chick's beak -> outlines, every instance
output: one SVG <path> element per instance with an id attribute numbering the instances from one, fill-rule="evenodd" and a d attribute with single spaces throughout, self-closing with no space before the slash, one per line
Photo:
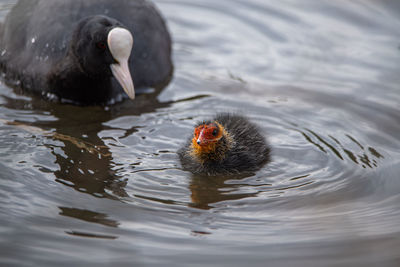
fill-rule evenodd
<path id="1" fill-rule="evenodd" d="M 204 130 L 205 129 L 202 129 L 196 142 L 197 142 L 198 145 L 201 145 L 205 143 Z"/>

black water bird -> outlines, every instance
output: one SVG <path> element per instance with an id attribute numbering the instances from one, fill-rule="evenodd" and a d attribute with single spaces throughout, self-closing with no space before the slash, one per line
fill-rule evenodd
<path id="1" fill-rule="evenodd" d="M 0 30 L 0 68 L 6 83 L 26 91 L 40 94 L 44 97 L 81 105 L 110 104 L 120 100 L 128 95 L 132 100 L 135 96 L 135 88 L 162 86 L 169 81 L 172 72 L 171 51 L 171 39 L 164 20 L 155 6 L 146 0 L 20 0 L 9 12 Z"/>

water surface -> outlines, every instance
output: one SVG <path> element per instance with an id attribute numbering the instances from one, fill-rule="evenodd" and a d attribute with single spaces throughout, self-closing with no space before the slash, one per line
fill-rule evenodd
<path id="1" fill-rule="evenodd" d="M 0 265 L 35 266 L 73 265 L 78 266 L 202 266 L 206 265 L 235 266 L 400 266 L 400 220 L 400 5 L 395 1 L 284 1 L 238 0 L 222 1 L 156 0 L 156 4 L 166 18 L 174 40 L 174 78 L 166 88 L 138 96 L 134 102 L 128 101 L 109 107 L 78 107 L 47 102 L 0 85 Z M 272 162 L 256 173 L 233 177 L 200 177 L 181 170 L 176 152 L 190 134 L 196 121 L 211 117 L 218 111 L 232 111 L 246 115 L 260 126 L 272 146 Z M 2 20 L 13 1 L 0 1 Z"/>

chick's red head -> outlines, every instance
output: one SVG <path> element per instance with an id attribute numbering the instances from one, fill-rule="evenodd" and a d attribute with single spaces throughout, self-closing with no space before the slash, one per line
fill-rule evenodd
<path id="1" fill-rule="evenodd" d="M 194 143 L 200 146 L 206 146 L 216 142 L 221 139 L 222 135 L 222 127 L 219 123 L 215 122 L 211 122 L 213 123 L 204 124 L 197 126 L 194 131 L 193 143 Z"/>

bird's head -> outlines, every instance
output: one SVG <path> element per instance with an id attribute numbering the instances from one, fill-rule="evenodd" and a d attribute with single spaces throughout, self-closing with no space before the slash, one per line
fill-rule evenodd
<path id="1" fill-rule="evenodd" d="M 217 143 L 222 138 L 224 129 L 222 125 L 217 122 L 212 122 L 208 123 L 204 123 L 200 125 L 195 128 L 192 143 L 193 148 L 199 153 L 208 153 L 214 151 Z"/>
<path id="2" fill-rule="evenodd" d="M 133 38 L 131 33 L 118 21 L 105 16 L 91 16 L 80 21 L 72 39 L 71 46 L 72 52 L 79 62 L 82 70 L 90 76 L 99 77 L 106 75 L 114 76 L 131 99 L 135 98 L 135 92 L 133 83 L 129 68 L 128 62 L 133 46 Z"/>

